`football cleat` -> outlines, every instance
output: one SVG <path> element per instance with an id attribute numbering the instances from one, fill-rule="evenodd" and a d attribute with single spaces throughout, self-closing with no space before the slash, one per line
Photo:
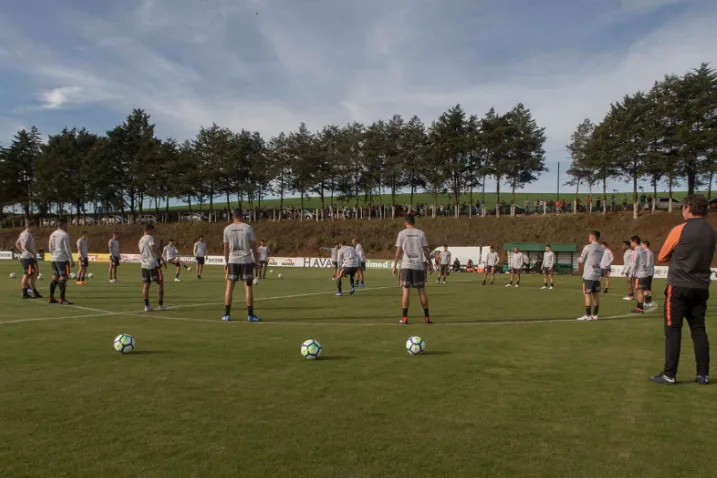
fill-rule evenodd
<path id="1" fill-rule="evenodd" d="M 249 316 L 248 317 L 248 322 L 261 322 L 262 320 L 262 319 L 255 315 L 251 315 Z"/>
<path id="2" fill-rule="evenodd" d="M 650 381 L 654 383 L 661 384 L 672 385 L 676 383 L 676 379 L 674 378 L 669 377 L 664 374 L 659 374 L 661 375 L 657 375 L 650 378 Z"/>

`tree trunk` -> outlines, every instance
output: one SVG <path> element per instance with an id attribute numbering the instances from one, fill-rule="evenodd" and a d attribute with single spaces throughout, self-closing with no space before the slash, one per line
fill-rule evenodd
<path id="1" fill-rule="evenodd" d="M 712 185 L 714 178 L 714 171 L 710 171 L 708 187 L 708 201 L 711 199 Z"/>
<path id="2" fill-rule="evenodd" d="M 485 173 L 483 177 L 482 191 L 481 212 L 483 217 L 486 217 L 487 212 L 486 211 L 486 198 L 485 187 L 487 176 Z"/>
<path id="3" fill-rule="evenodd" d="M 607 215 L 607 204 L 606 185 L 606 177 L 604 177 L 603 180 L 603 195 L 602 193 L 603 198 L 603 202 L 602 207 L 603 205 L 603 215 Z"/>
<path id="4" fill-rule="evenodd" d="M 633 175 L 633 218 L 636 219 L 639 217 L 638 204 L 637 182 L 637 179 L 638 181 L 637 175 Z"/>
<path id="5" fill-rule="evenodd" d="M 515 190 L 516 188 L 515 183 L 514 181 L 512 185 L 511 198 L 511 216 L 515 217 L 515 206 L 516 208 L 515 201 Z"/>
<path id="6" fill-rule="evenodd" d="M 656 208 L 657 196 L 657 179 L 655 176 L 653 179 L 653 198 L 651 208 L 651 213 L 655 213 Z"/>
<path id="7" fill-rule="evenodd" d="M 668 199 L 669 197 L 668 204 L 668 212 L 671 213 L 673 212 L 672 197 L 672 196 L 673 175 L 669 173 L 668 177 Z"/>

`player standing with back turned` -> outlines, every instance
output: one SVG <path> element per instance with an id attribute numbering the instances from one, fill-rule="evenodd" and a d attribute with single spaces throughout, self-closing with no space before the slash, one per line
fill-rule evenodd
<path id="1" fill-rule="evenodd" d="M 225 301 L 225 313 L 221 320 L 230 322 L 234 288 L 237 281 L 244 281 L 245 299 L 248 311 L 248 322 L 258 322 L 262 320 L 254 314 L 253 299 L 253 283 L 254 257 L 259 254 L 253 254 L 256 247 L 256 241 L 253 229 L 250 225 L 242 222 L 242 210 L 237 208 L 232 211 L 233 222 L 224 229 L 223 238 L 226 278 Z"/>
<path id="2" fill-rule="evenodd" d="M 149 292 L 152 281 L 157 284 L 159 311 L 165 311 L 169 309 L 163 303 L 164 293 L 164 279 L 158 251 L 154 241 L 154 225 L 149 223 L 144 225 L 144 233 L 138 244 L 140 256 L 142 277 L 143 281 L 143 289 L 144 311 L 149 313 L 153 310 L 149 303 Z"/>
<path id="3" fill-rule="evenodd" d="M 108 243 L 109 258 L 110 262 L 109 267 L 109 282 L 114 284 L 117 280 L 117 267 L 119 267 L 121 255 L 120 256 L 119 234 L 118 232 L 113 232 L 112 237 Z"/>
<path id="4" fill-rule="evenodd" d="M 81 236 L 76 243 L 77 249 L 79 268 L 77 278 L 77 285 L 86 285 L 86 275 L 89 262 L 88 250 L 87 241 L 87 231 L 82 231 Z"/>
<path id="5" fill-rule="evenodd" d="M 203 268 L 205 263 L 205 259 L 208 255 L 208 248 L 206 242 L 204 242 L 204 238 L 200 235 L 195 243 L 193 247 L 193 252 L 197 266 L 196 273 L 197 271 L 197 279 L 202 279 Z"/>
<path id="6" fill-rule="evenodd" d="M 686 222 L 672 229 L 661 249 L 658 258 L 660 262 L 669 262 L 664 314 L 665 326 L 665 365 L 662 373 L 649 379 L 653 382 L 663 384 L 675 384 L 676 380 L 681 344 L 682 319 L 686 318 L 690 328 L 696 362 L 696 382 L 705 385 L 709 383 L 709 369 L 710 355 L 708 338 L 706 333 L 705 318 L 711 280 L 711 264 L 715 250 L 717 235 L 714 229 L 705 219 L 708 209 L 707 199 L 701 195 L 689 195 L 684 199 L 682 215 Z"/>
<path id="7" fill-rule="evenodd" d="M 402 286 L 402 317 L 399 324 L 408 324 L 408 312 L 410 301 L 410 288 L 417 288 L 424 311 L 424 320 L 426 324 L 431 324 L 427 295 L 425 290 L 426 274 L 426 268 L 430 272 L 434 271 L 430 259 L 430 252 L 425 234 L 415 227 L 415 216 L 411 214 L 405 216 L 405 229 L 398 234 L 396 245 L 396 252 L 392 271 L 392 275 L 396 278 L 398 261 L 401 258 L 400 282 Z"/>
<path id="8" fill-rule="evenodd" d="M 590 243 L 585 246 L 579 259 L 579 263 L 583 264 L 583 283 L 582 287 L 585 300 L 585 314 L 576 320 L 585 321 L 598 320 L 600 285 L 600 280 L 601 272 L 600 265 L 604 252 L 601 246 L 598 242 L 601 234 L 597 231 L 592 231 L 589 236 Z M 592 306 L 592 315 L 591 312 L 591 304 Z"/>
<path id="9" fill-rule="evenodd" d="M 73 305 L 66 300 L 66 290 L 67 280 L 70 274 L 70 268 L 75 265 L 72 255 L 70 236 L 67 230 L 67 222 L 63 219 L 58 219 L 58 229 L 50 235 L 48 249 L 51 256 L 52 278 L 50 285 L 50 292 L 49 303 L 53 304 L 58 303 L 62 305 Z M 58 287 L 60 290 L 60 297 L 59 301 L 55 299 L 55 292 Z"/>
<path id="10" fill-rule="evenodd" d="M 354 278 L 360 268 L 360 260 L 355 248 L 346 245 L 344 241 L 339 241 L 340 248 L 337 257 L 339 267 L 339 271 L 336 277 L 337 291 L 336 296 L 342 296 L 342 277 L 348 274 L 351 288 L 349 294 L 352 295 L 355 293 L 355 280 Z"/>
<path id="11" fill-rule="evenodd" d="M 552 250 L 551 245 L 545 245 L 545 251 L 543 255 L 542 267 L 544 279 L 544 286 L 540 289 L 547 289 L 552 290 L 554 287 L 554 268 L 556 260 L 555 254 Z M 550 285 L 548 288 L 548 277 L 550 280 Z"/>

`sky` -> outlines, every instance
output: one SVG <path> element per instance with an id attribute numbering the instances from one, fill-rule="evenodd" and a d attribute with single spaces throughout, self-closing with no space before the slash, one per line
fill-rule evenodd
<path id="1" fill-rule="evenodd" d="M 574 129 L 585 117 L 599 123 L 613 101 L 646 88 L 670 73 L 683 74 L 706 61 L 717 67 L 717 0 L 119 0 L 0 0 L 0 143 L 7 144 L 17 130 L 35 125 L 46 135 L 66 127 L 83 127 L 100 134 L 122 122 L 133 108 L 143 108 L 152 116 L 159 138 L 191 139 L 201 127 L 214 123 L 236 130 L 257 130 L 267 137 L 296 129 L 302 121 L 312 130 L 353 121 L 368 123 L 400 114 L 407 118 L 417 115 L 427 124 L 456 103 L 480 118 L 491 106 L 504 113 L 520 102 L 531 109 L 539 125 L 546 127 L 546 173 L 524 191 L 545 192 L 556 190 L 558 161 L 563 173 L 570 162 L 565 148 Z M 615 182 L 610 188 L 627 191 L 631 186 Z"/>

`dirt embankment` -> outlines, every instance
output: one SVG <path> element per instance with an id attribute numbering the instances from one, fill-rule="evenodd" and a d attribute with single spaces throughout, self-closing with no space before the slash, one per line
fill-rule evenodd
<path id="1" fill-rule="evenodd" d="M 598 229 L 615 253 L 616 264 L 621 262 L 620 242 L 636 234 L 651 241 L 653 250 L 657 251 L 672 227 L 682 222 L 681 214 L 645 214 L 635 221 L 629 214 L 548 216 L 468 218 L 419 218 L 416 225 L 425 231 L 433 248 L 446 243 L 452 246 L 468 246 L 495 245 L 501 253 L 504 242 L 544 242 L 585 244 L 589 230 Z M 402 221 L 377 220 L 367 221 L 346 220 L 330 222 L 263 222 L 254 225 L 257 238 L 266 240 L 274 256 L 322 256 L 327 254 L 319 248 L 331 246 L 337 240 L 359 238 L 370 258 L 392 258 L 396 235 L 403 227 Z M 195 223 L 157 224 L 157 238 L 165 242 L 173 237 L 181 253 L 191 253 L 193 242 L 203 233 L 211 254 L 221 254 L 223 224 Z M 119 231 L 122 253 L 135 253 L 142 230 L 141 225 L 123 225 L 125 226 L 71 227 L 69 231 L 74 241 L 83 229 L 89 231 L 89 248 L 91 252 L 106 252 L 108 240 L 113 229 Z M 0 230 L 0 245 L 4 249 L 15 243 L 19 229 Z M 52 228 L 36 229 L 37 248 L 45 248 Z M 707 218 L 717 229 L 717 215 Z"/>

